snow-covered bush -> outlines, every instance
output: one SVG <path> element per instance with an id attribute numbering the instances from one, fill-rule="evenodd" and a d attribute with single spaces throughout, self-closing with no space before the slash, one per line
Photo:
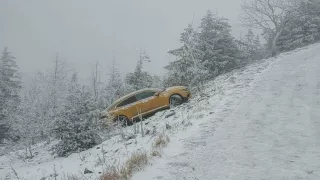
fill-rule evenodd
<path id="1" fill-rule="evenodd" d="M 60 121 L 57 126 L 56 133 L 60 136 L 61 140 L 58 144 L 53 147 L 54 152 L 59 156 L 66 156 L 73 152 L 78 152 L 89 149 L 90 148 L 100 143 L 101 143 L 101 139 L 97 133 L 92 127 L 92 123 L 87 120 L 83 120 L 85 121 L 80 120 L 79 122 L 75 122 L 71 123 L 67 121 Z"/>
<path id="2" fill-rule="evenodd" d="M 90 102 L 92 102 L 92 98 L 89 92 L 82 88 L 82 90 L 80 86 L 77 82 L 77 77 L 78 76 L 74 75 L 69 85 L 68 94 L 64 108 L 64 112 L 56 123 L 54 130 L 56 138 L 61 140 L 58 144 L 53 147 L 55 153 L 61 156 L 65 156 L 73 152 L 79 152 L 90 148 L 97 144 L 101 143 L 101 139 L 96 131 L 94 119 L 91 112 L 90 107 Z"/>

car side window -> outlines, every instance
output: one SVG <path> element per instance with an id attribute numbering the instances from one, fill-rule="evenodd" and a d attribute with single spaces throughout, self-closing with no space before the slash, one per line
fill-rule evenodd
<path id="1" fill-rule="evenodd" d="M 117 107 L 121 107 L 132 103 L 136 102 L 137 100 L 136 96 L 132 96 L 128 98 L 119 104 Z"/>
<path id="2" fill-rule="evenodd" d="M 136 95 L 137 99 L 137 100 L 141 100 L 154 96 L 154 94 L 157 92 L 155 91 L 145 91 L 147 92 L 143 92 Z"/>

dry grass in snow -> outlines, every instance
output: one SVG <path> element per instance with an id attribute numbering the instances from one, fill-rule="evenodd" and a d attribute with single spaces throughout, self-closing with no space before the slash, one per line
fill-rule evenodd
<path id="1" fill-rule="evenodd" d="M 146 152 L 136 152 L 131 155 L 131 156 L 126 162 L 123 166 L 117 169 L 116 168 L 112 168 L 107 171 L 102 175 L 101 180 L 126 180 L 130 179 L 130 178 L 134 172 L 142 170 L 147 164 L 148 162 L 148 157 Z"/>

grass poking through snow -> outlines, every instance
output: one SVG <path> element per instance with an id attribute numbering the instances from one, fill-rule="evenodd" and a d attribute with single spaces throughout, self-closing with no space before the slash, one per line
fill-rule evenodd
<path id="1" fill-rule="evenodd" d="M 121 167 L 117 168 L 111 168 L 105 172 L 103 174 L 100 179 L 101 180 L 129 180 L 132 176 L 134 172 L 136 172 L 140 171 L 148 164 L 150 156 L 148 156 L 146 152 L 142 152 L 138 151 L 140 152 L 134 152 L 130 157 Z M 158 156 L 156 157 L 161 157 L 161 149 L 167 146 L 167 145 L 170 141 L 169 137 L 166 135 L 160 134 L 155 140 L 152 146 L 151 154 L 149 154 L 153 157 Z"/>
<path id="2" fill-rule="evenodd" d="M 123 180 L 121 179 L 126 180 L 122 178 L 121 177 L 120 171 L 115 168 L 111 168 L 113 169 L 110 169 L 104 173 L 101 177 L 101 180 Z"/>
<path id="3" fill-rule="evenodd" d="M 118 168 L 120 169 L 113 168 L 109 170 L 102 175 L 101 180 L 129 180 L 132 176 L 133 173 L 141 170 L 147 165 L 148 161 L 148 157 L 146 152 L 136 152 L 131 155 L 131 156 L 122 167 Z"/>
<path id="4" fill-rule="evenodd" d="M 155 139 L 155 141 L 153 145 L 153 148 L 158 148 L 156 149 L 162 148 L 167 146 L 167 145 L 170 141 L 169 137 L 166 135 L 161 135 L 163 134 L 159 135 L 159 137 Z"/>

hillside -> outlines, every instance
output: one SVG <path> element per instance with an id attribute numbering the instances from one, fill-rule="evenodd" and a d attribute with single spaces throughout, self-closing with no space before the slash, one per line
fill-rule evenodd
<path id="1" fill-rule="evenodd" d="M 208 110 L 213 113 L 211 115 L 203 114 L 203 118 L 198 128 L 191 128 L 177 137 L 165 151 L 165 156 L 145 171 L 135 175 L 134 180 L 158 179 L 165 180 L 196 179 L 203 180 L 220 179 L 251 180 L 264 179 L 309 179 L 316 180 L 320 179 L 320 99 L 320 45 L 316 44 L 296 51 L 280 55 L 276 60 L 263 71 L 252 74 L 243 82 L 252 81 L 248 84 L 240 84 L 245 86 L 242 91 L 233 91 L 236 84 L 232 87 L 225 86 L 223 99 L 217 101 L 213 96 L 206 100 Z M 234 77 L 238 79 L 246 76 L 246 72 L 252 70 L 252 66 Z"/>
<path id="2" fill-rule="evenodd" d="M 154 142 L 161 136 L 166 136 L 170 141 L 167 146 L 159 150 L 161 155 L 151 157 L 147 167 L 139 169 L 132 179 L 142 180 L 161 179 L 165 180 L 194 179 L 300 179 L 320 179 L 320 125 L 318 121 L 320 117 L 320 43 L 280 55 L 276 58 L 261 60 L 243 68 L 221 76 L 206 85 L 204 92 L 205 96 L 194 96 L 190 102 L 175 109 L 161 112 L 142 122 L 143 133 L 141 133 L 141 124 L 116 131 L 111 134 L 104 134 L 104 142 L 96 147 L 80 153 L 75 153 L 66 158 L 59 158 L 51 155 L 50 148 L 55 142 L 39 144 L 32 147 L 35 157 L 31 159 L 21 158 L 25 150 L 13 151 L 8 154 L 0 156 L 0 179 L 67 179 L 72 176 L 78 179 L 98 179 L 107 168 L 121 166 L 130 156 L 134 152 L 143 151 L 149 154 L 153 152 Z M 85 168 L 93 172 L 84 174 Z"/>

